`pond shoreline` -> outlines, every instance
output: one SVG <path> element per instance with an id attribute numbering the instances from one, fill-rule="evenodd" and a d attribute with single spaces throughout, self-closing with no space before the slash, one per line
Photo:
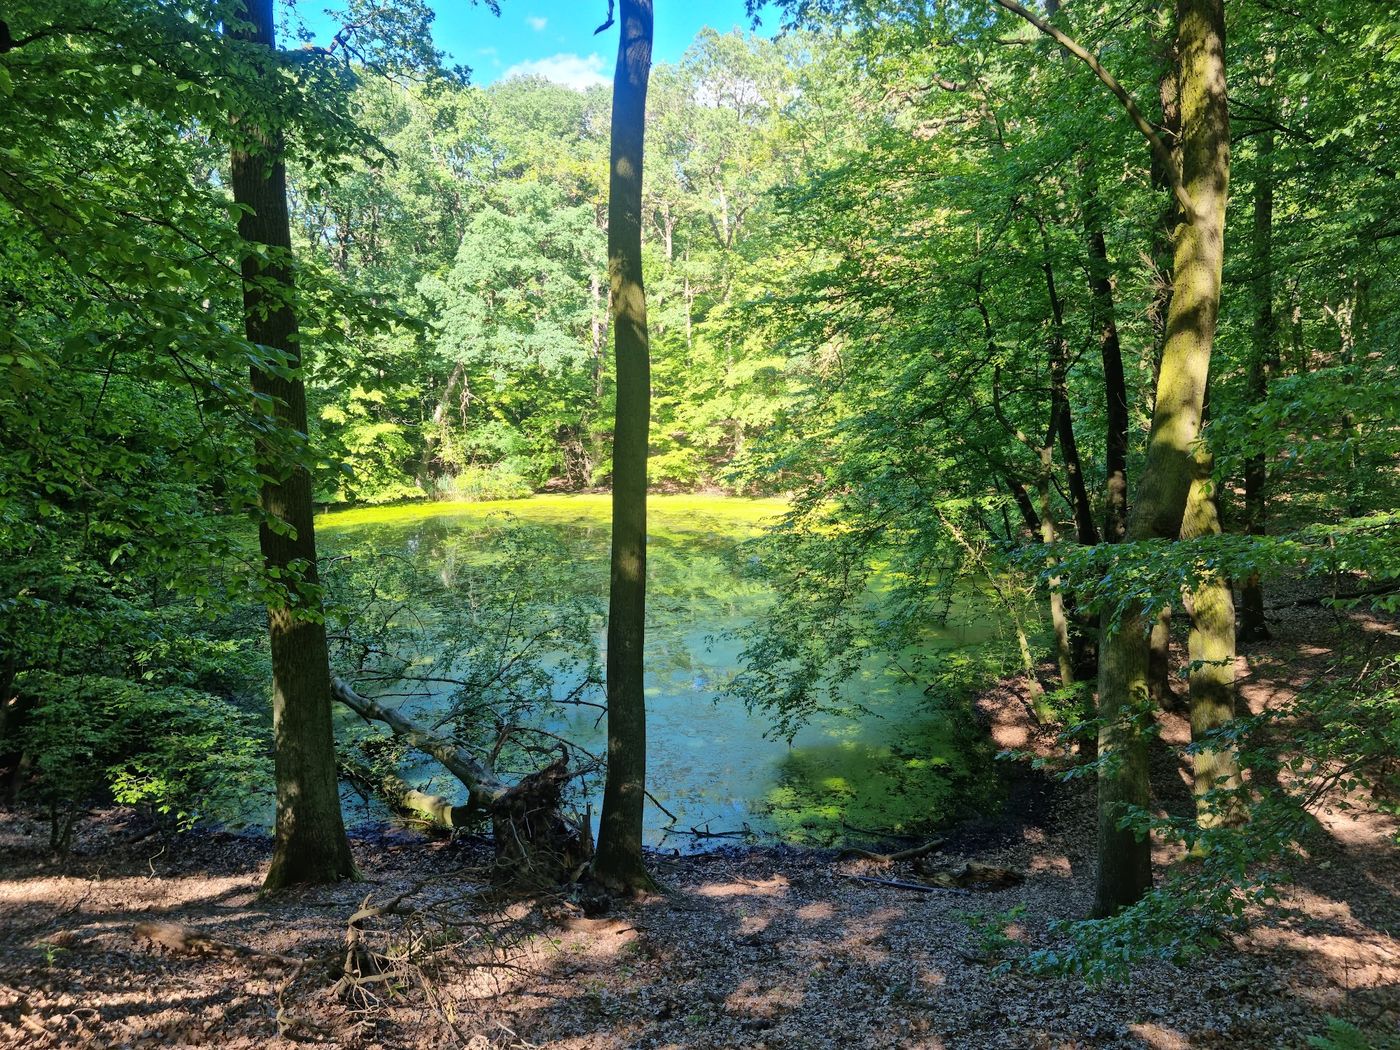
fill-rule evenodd
<path id="1" fill-rule="evenodd" d="M 473 1047 L 620 1050 L 637 1047 L 946 1048 L 1084 1046 L 1165 1049 L 1301 1046 L 1340 1016 L 1375 1034 L 1400 1025 L 1400 874 L 1390 862 L 1397 822 L 1373 812 L 1319 813 L 1319 834 L 1289 866 L 1283 901 L 1295 912 L 1256 912 L 1215 951 L 1182 970 L 1164 961 L 1139 964 L 1130 982 L 1087 989 L 1079 979 L 1000 971 L 1005 951 L 1063 946 L 1056 923 L 1083 917 L 1093 897 L 1094 789 L 1086 779 L 1063 784 L 1017 762 L 1011 799 L 1001 817 L 952 827 L 938 851 L 907 865 L 838 857 L 834 848 L 727 844 L 706 854 L 649 856 L 666 893 L 635 900 L 610 900 L 574 890 L 510 902 L 484 893 L 490 846 L 480 838 L 435 839 L 394 829 L 352 839 L 365 881 L 259 895 L 271 845 L 265 837 L 207 830 L 167 843 L 128 810 L 103 810 L 84 822 L 66 871 L 47 859 L 43 822 L 23 813 L 0 814 L 0 1044 L 44 1048 L 82 1044 L 292 1047 L 313 1032 L 320 1046 L 419 1050 L 473 1032 Z M 354 1004 L 335 994 L 324 968 L 269 963 L 264 956 L 343 960 L 347 918 L 366 903 L 401 896 L 453 911 L 456 922 L 504 922 L 508 959 L 454 953 L 440 958 L 429 986 L 406 981 L 399 994 Z M 1275 640 L 1241 658 L 1241 695 L 1251 711 L 1282 702 L 1326 661 L 1327 615 L 1280 624 Z M 1008 679 L 983 692 L 977 707 L 998 747 L 1040 751 L 1052 735 L 1036 725 L 1019 683 Z M 133 933 L 151 921 L 177 925 L 255 954 L 173 955 L 154 949 Z M 1172 793 L 1185 722 L 1168 714 L 1153 771 L 1159 802 L 1171 811 L 1192 800 Z M 927 873 L 976 861 L 1016 873 L 1008 884 L 964 888 L 917 887 Z M 1159 869 L 1179 859 L 1178 852 L 1159 843 L 1153 854 Z M 131 1000 L 131 987 L 159 988 L 159 993 Z"/>

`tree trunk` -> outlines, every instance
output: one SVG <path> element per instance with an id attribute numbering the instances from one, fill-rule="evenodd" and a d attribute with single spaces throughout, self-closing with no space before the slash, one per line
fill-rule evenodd
<path id="1" fill-rule="evenodd" d="M 1184 711 L 1172 685 L 1170 649 L 1172 613 L 1172 606 L 1164 606 L 1159 611 L 1150 628 L 1148 663 L 1148 694 L 1153 706 L 1172 711 Z"/>
<path id="2" fill-rule="evenodd" d="M 1125 375 L 1102 218 L 1093 157 L 1087 157 L 1083 165 L 1083 219 L 1088 258 L 1089 283 L 1098 329 L 1106 407 L 1105 460 L 1106 475 L 1103 535 L 1107 542 L 1121 542 L 1126 532 L 1127 500 L 1127 460 L 1129 419 Z"/>
<path id="3" fill-rule="evenodd" d="M 277 791 L 276 846 L 265 884 L 269 890 L 293 884 L 323 883 L 356 876 L 341 816 L 332 721 L 327 639 L 322 615 L 313 524 L 312 484 L 304 446 L 287 455 L 287 436 L 305 441 L 307 412 L 296 316 L 285 171 L 280 129 L 250 125 L 238 114 L 232 114 L 238 144 L 231 154 L 233 197 L 240 206 L 239 232 L 245 243 L 270 249 L 265 256 L 250 251 L 241 261 L 247 340 L 284 352 L 289 375 L 252 368 L 252 389 L 267 402 L 275 434 L 257 439 L 255 454 L 262 475 L 260 545 L 268 576 L 286 595 L 268 606 L 268 618 L 273 681 L 274 760 Z M 272 0 L 243 0 L 246 23 L 229 34 L 269 52 L 261 61 L 271 63 L 276 43 Z M 269 90 L 277 90 L 275 71 L 269 66 Z"/>
<path id="4" fill-rule="evenodd" d="M 1088 546 L 1096 545 L 1099 540 L 1076 439 L 1067 385 L 1068 361 L 1069 356 L 1063 317 L 1063 303 L 1058 294 L 1045 224 L 1037 217 L 1042 246 L 1042 268 L 1045 279 L 1052 323 L 1049 351 L 1051 394 L 1052 433 L 1047 438 L 1048 447 L 1057 437 L 1067 477 L 1078 542 Z M 1077 621 L 1073 599 L 1056 592 L 1057 581 L 1051 581 L 1052 621 L 1055 627 L 1062 685 L 1069 687 L 1079 677 L 1092 675 L 1095 669 L 1096 655 L 1094 641 Z M 1047 488 L 1050 476 L 1049 447 L 1042 451 L 1042 479 Z M 1048 497 L 1042 495 L 1042 518 L 1050 521 Z"/>
<path id="5" fill-rule="evenodd" d="M 1162 137 L 1180 166 L 1181 119 L 1177 41 L 1167 40 L 1159 43 L 1161 70 L 1157 83 Z M 1161 363 L 1167 336 L 1167 319 L 1172 293 L 1172 282 L 1160 276 L 1156 282 L 1148 313 L 1153 334 L 1152 355 L 1154 394 L 1160 375 Z M 1164 198 L 1162 209 L 1153 230 L 1151 251 L 1155 270 L 1160 274 L 1165 273 L 1172 262 L 1173 233 L 1181 217 L 1175 195 Z M 1168 188 L 1169 178 L 1164 166 L 1154 154 L 1151 166 L 1151 177 L 1154 186 L 1160 190 Z"/>
<path id="6" fill-rule="evenodd" d="M 1097 544 L 1099 539 L 1077 445 L 1067 388 L 1068 350 L 1063 321 L 1063 305 L 1057 291 L 1044 222 L 1038 218 L 1043 252 L 1042 268 L 1045 278 L 1052 319 L 1049 362 L 1051 383 L 1052 411 L 1070 491 L 1078 541 L 1082 544 L 1090 546 Z"/>
<path id="7" fill-rule="evenodd" d="M 1190 594 L 1187 605 L 1191 619 L 1188 645 L 1190 714 L 1193 741 L 1197 742 L 1235 717 L 1235 615 L 1231 588 L 1227 579 L 1217 576 L 1200 583 Z M 1237 796 L 1221 800 L 1210 798 L 1211 791 L 1238 791 L 1242 780 L 1235 750 L 1228 748 L 1200 750 L 1193 757 L 1194 779 L 1193 790 L 1196 797 L 1198 826 L 1205 828 L 1224 823 L 1238 823 L 1242 812 Z M 1213 456 L 1199 447 L 1195 459 L 1197 474 L 1192 483 L 1181 531 L 1182 540 L 1220 534 L 1221 529 L 1212 480 Z"/>
<path id="8" fill-rule="evenodd" d="M 621 0 L 619 15 L 621 26 L 613 96 L 609 201 L 609 260 L 617 375 L 616 420 L 614 438 L 611 561 L 607 658 L 608 758 L 595 876 L 607 887 L 629 892 L 653 886 L 641 856 L 646 762 L 646 719 L 644 689 L 644 647 L 646 576 L 647 463 L 650 408 L 648 331 L 641 254 L 642 180 L 645 107 L 652 51 L 653 15 L 651 0 Z"/>
<path id="9" fill-rule="evenodd" d="M 1128 519 L 1128 540 L 1177 539 L 1195 475 L 1194 444 L 1199 437 L 1212 348 L 1219 311 L 1226 199 L 1229 173 L 1229 124 L 1224 47 L 1224 0 L 1180 0 L 1178 42 L 1182 123 L 1181 182 L 1192 209 L 1177 229 L 1173 270 L 1173 287 L 1146 461 Z M 1150 839 L 1139 830 L 1119 826 L 1134 810 L 1148 807 L 1147 739 L 1143 723 L 1151 714 L 1147 685 L 1148 629 L 1140 609 L 1130 607 L 1118 625 L 1105 614 L 1099 685 L 1101 727 L 1100 752 L 1109 761 L 1099 767 L 1099 866 L 1094 914 L 1107 916 L 1140 899 L 1152 885 Z"/>
<path id="10" fill-rule="evenodd" d="M 1271 371 L 1276 361 L 1272 273 L 1273 173 L 1272 169 L 1273 131 L 1266 128 L 1259 136 L 1253 212 L 1253 295 L 1255 306 L 1253 341 L 1248 380 L 1250 399 L 1257 406 L 1267 399 Z M 1249 535 L 1261 536 L 1266 533 L 1266 507 L 1267 462 L 1263 452 L 1255 452 L 1245 461 L 1244 476 L 1245 530 Z M 1258 642 L 1270 638 L 1264 608 L 1264 599 L 1259 573 L 1253 573 L 1243 583 L 1239 637 L 1242 642 Z"/>
<path id="11" fill-rule="evenodd" d="M 1185 710 L 1173 686 L 1170 648 L 1172 608 L 1168 606 L 1161 609 L 1152 624 L 1149 642 L 1148 693 L 1154 705 L 1167 710 Z M 1181 119 L 1177 40 L 1169 39 L 1159 43 L 1161 70 L 1157 83 L 1161 134 L 1179 168 L 1181 159 Z M 1159 277 L 1148 311 L 1152 332 L 1153 395 L 1159 383 L 1162 359 L 1167 337 L 1167 318 L 1172 297 L 1172 282 Z M 1161 274 L 1171 265 L 1174 230 L 1182 217 L 1175 195 L 1167 195 L 1153 229 L 1151 250 L 1155 268 Z M 1154 153 L 1151 169 L 1152 184 L 1159 189 L 1166 189 L 1170 183 L 1168 173 Z"/>
<path id="12" fill-rule="evenodd" d="M 1055 642 L 1055 651 L 1061 686 L 1067 689 L 1075 684 L 1074 661 L 1068 620 L 1060 578 L 1056 576 L 1050 578 L 1048 582 L 1050 613 Z M 1040 511 L 1041 541 L 1048 546 L 1056 543 L 1056 532 L 1050 500 L 1050 482 L 1053 430 L 1052 423 L 1052 434 L 1047 436 L 1046 446 L 1040 450 L 1041 461 L 1039 477 L 1037 483 L 1041 506 Z"/>

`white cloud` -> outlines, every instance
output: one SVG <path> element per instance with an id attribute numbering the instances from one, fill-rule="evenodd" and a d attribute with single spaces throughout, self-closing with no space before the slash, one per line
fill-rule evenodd
<path id="1" fill-rule="evenodd" d="M 549 20 L 545 17 L 539 16 L 530 16 L 525 19 L 527 23 L 535 32 L 542 32 L 546 27 Z"/>
<path id="2" fill-rule="evenodd" d="M 609 79 L 605 74 L 606 65 L 604 59 L 595 52 L 583 57 L 574 53 L 561 53 L 546 58 L 522 62 L 511 66 L 504 73 L 505 78 L 516 76 L 538 76 L 579 91 L 594 85 L 608 83 Z"/>

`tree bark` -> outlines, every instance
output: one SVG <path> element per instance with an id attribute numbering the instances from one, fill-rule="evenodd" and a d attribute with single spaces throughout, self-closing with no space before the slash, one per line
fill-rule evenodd
<path id="1" fill-rule="evenodd" d="M 1193 742 L 1199 742 L 1234 718 L 1236 702 L 1235 681 L 1235 613 L 1230 582 L 1219 575 L 1201 582 L 1189 595 L 1187 606 L 1191 618 L 1188 643 L 1190 715 Z M 1239 821 L 1243 812 L 1237 796 L 1215 799 L 1210 797 L 1213 791 L 1239 791 L 1241 775 L 1235 750 L 1227 747 L 1199 750 L 1193 757 L 1193 792 L 1196 796 L 1198 825 L 1203 828 Z M 1181 529 L 1182 540 L 1220 534 L 1221 528 L 1213 487 L 1213 457 L 1200 446 L 1194 460 L 1198 472 L 1192 483 Z"/>
<path id="2" fill-rule="evenodd" d="M 1180 165 L 1181 120 L 1177 42 L 1173 39 L 1159 42 L 1161 69 L 1157 85 L 1162 136 L 1176 164 Z M 1157 282 L 1148 312 L 1153 334 L 1153 347 L 1154 391 L 1160 373 L 1161 361 L 1167 334 L 1167 318 L 1172 292 L 1172 282 L 1163 278 Z M 1157 271 L 1166 271 L 1172 260 L 1173 232 L 1181 216 L 1177 200 L 1165 197 L 1152 237 L 1152 257 Z M 1164 189 L 1168 184 L 1168 175 L 1160 159 L 1154 155 L 1151 166 L 1151 176 L 1154 187 Z"/>
<path id="3" fill-rule="evenodd" d="M 1276 328 L 1273 310 L 1272 253 L 1272 232 L 1274 191 L 1272 161 L 1274 134 L 1267 128 L 1258 137 L 1258 151 L 1253 208 L 1253 293 L 1255 313 L 1248 383 L 1251 403 L 1261 405 L 1267 398 L 1271 372 L 1276 363 Z M 1255 452 L 1247 460 L 1244 469 L 1245 529 L 1248 535 L 1261 536 L 1266 533 L 1267 497 L 1267 462 L 1263 452 Z M 1243 583 L 1239 635 L 1241 642 L 1258 642 L 1269 638 L 1264 605 L 1264 597 L 1259 574 L 1254 572 Z"/>
<path id="4" fill-rule="evenodd" d="M 1168 605 L 1160 610 L 1151 627 L 1148 664 L 1148 693 L 1154 705 L 1167 710 L 1185 710 L 1173 686 L 1170 648 L 1172 609 Z M 1175 163 L 1181 163 L 1181 120 L 1177 40 L 1171 38 L 1159 42 L 1161 69 L 1157 84 L 1162 136 Z M 1152 333 L 1153 396 L 1160 379 L 1162 359 L 1167 337 L 1167 318 L 1172 297 L 1172 282 L 1166 279 L 1158 279 L 1148 312 Z M 1158 219 L 1153 228 L 1151 251 L 1155 269 L 1159 272 L 1166 272 L 1171 265 L 1174 231 L 1182 216 L 1175 197 L 1165 197 Z M 1151 170 L 1153 186 L 1165 190 L 1170 180 L 1159 158 L 1154 155 Z"/>
<path id="5" fill-rule="evenodd" d="M 1153 706 L 1172 711 L 1185 710 L 1172 686 L 1170 649 L 1171 641 L 1172 606 L 1164 606 L 1159 611 L 1150 628 L 1148 663 L 1148 694 Z"/>
<path id="6" fill-rule="evenodd" d="M 1179 0 L 1178 43 L 1182 124 L 1181 179 L 1189 205 L 1176 232 L 1172 296 L 1146 460 L 1128 520 L 1128 540 L 1177 539 L 1196 471 L 1193 447 L 1199 437 L 1211 354 L 1219 310 L 1226 200 L 1229 174 L 1229 121 L 1224 50 L 1224 0 Z M 1105 614 L 1099 684 L 1101 755 L 1109 761 L 1099 767 L 1099 865 L 1094 914 L 1106 916 L 1140 900 L 1152 884 L 1151 845 L 1147 835 L 1120 822 L 1149 805 L 1145 720 L 1152 716 L 1147 686 L 1148 628 L 1140 609 L 1130 608 L 1118 625 Z"/>
<path id="7" fill-rule="evenodd" d="M 247 340 L 285 353 L 288 373 L 279 375 L 253 366 L 251 377 L 253 392 L 266 400 L 274 434 L 257 438 L 255 452 L 262 475 L 260 545 L 267 573 L 276 586 L 285 588 L 285 599 L 269 605 L 268 618 L 273 681 L 274 760 L 277 792 L 276 846 L 265 884 L 268 889 L 352 878 L 356 874 L 341 815 L 332 721 L 327 638 L 322 616 L 313 520 L 312 484 L 304 447 L 287 456 L 287 436 L 303 442 L 307 431 L 307 410 L 296 311 L 281 129 L 251 125 L 245 115 L 232 114 L 238 145 L 230 152 L 234 201 L 244 209 L 238 221 L 240 237 L 250 246 L 268 249 L 265 255 L 250 250 L 241 261 Z M 231 30 L 231 37 L 266 50 L 269 61 L 276 47 L 273 0 L 244 0 L 244 24 Z M 277 91 L 275 75 L 268 77 L 269 90 Z"/>
<path id="8" fill-rule="evenodd" d="M 1052 412 L 1070 491 L 1079 543 L 1090 546 L 1097 544 L 1099 539 L 1076 440 L 1067 387 L 1068 349 L 1064 329 L 1062 300 L 1058 295 L 1052 262 L 1049 253 L 1049 243 L 1043 220 L 1038 219 L 1042 243 L 1042 270 L 1045 278 L 1052 320 L 1049 367 L 1051 380 Z"/>
<path id="9" fill-rule="evenodd" d="M 642 838 L 646 761 L 646 718 L 644 688 L 644 655 L 646 576 L 647 467 L 650 406 L 648 333 L 641 256 L 642 185 L 645 109 L 653 39 L 652 0 L 621 0 L 619 7 L 620 34 L 613 95 L 609 200 L 609 261 L 617 376 L 616 421 L 614 436 L 611 561 L 607 658 L 608 762 L 594 875 L 605 886 L 628 893 L 653 886 L 642 857 Z"/>
<path id="10" fill-rule="evenodd" d="M 1068 688 L 1073 686 L 1076 680 L 1069 624 L 1060 577 L 1054 576 L 1049 579 L 1048 586 L 1052 628 L 1055 640 L 1055 651 L 1061 687 Z M 1053 429 L 1052 422 L 1052 434 L 1047 436 L 1046 446 L 1040 450 L 1041 460 L 1037 484 L 1041 506 L 1040 511 L 1041 541 L 1048 546 L 1056 543 L 1056 532 L 1050 500 L 1050 483 Z"/>
<path id="11" fill-rule="evenodd" d="M 1083 165 L 1083 223 L 1089 263 L 1089 283 L 1098 329 L 1106 407 L 1104 539 L 1108 542 L 1120 542 L 1126 534 L 1127 492 L 1128 409 L 1125 374 L 1104 232 L 1093 157 L 1087 157 Z"/>

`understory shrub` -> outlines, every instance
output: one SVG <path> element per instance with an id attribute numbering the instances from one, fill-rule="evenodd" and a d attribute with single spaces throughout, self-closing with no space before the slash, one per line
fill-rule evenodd
<path id="1" fill-rule="evenodd" d="M 16 690 L 32 704 L 17 736 L 18 748 L 29 758 L 19 797 L 45 807 L 51 820 L 51 846 L 60 853 L 68 849 L 76 821 L 87 807 L 109 801 L 143 808 L 184 829 L 201 820 L 233 820 L 248 809 L 250 799 L 270 783 L 267 734 L 250 716 L 223 698 L 194 689 L 104 676 L 65 676 L 47 672 L 21 674 Z"/>

